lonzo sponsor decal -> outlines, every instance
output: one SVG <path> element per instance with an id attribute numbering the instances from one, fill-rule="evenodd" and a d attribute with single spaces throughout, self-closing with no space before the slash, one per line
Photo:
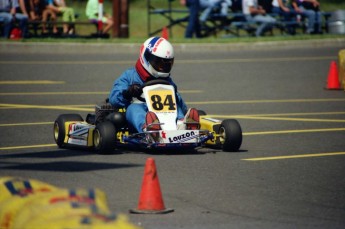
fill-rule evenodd
<path id="1" fill-rule="evenodd" d="M 187 141 L 197 137 L 196 133 L 193 131 L 189 132 L 187 132 L 183 134 L 176 136 L 173 137 L 169 137 L 169 142 L 172 143 L 177 142 L 179 143 Z"/>

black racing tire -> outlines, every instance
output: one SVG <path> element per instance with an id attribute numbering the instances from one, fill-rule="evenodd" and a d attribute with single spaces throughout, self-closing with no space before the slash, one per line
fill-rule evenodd
<path id="1" fill-rule="evenodd" d="M 198 111 L 199 116 L 203 116 L 208 114 L 203 110 L 198 110 Z"/>
<path id="2" fill-rule="evenodd" d="M 82 117 L 78 114 L 62 114 L 58 116 L 54 123 L 54 139 L 59 148 L 64 148 L 65 146 L 64 142 L 66 130 L 65 128 L 65 124 L 66 122 L 75 121 L 80 122 L 84 121 Z"/>
<path id="3" fill-rule="evenodd" d="M 93 133 L 93 139 L 94 149 L 100 154 L 110 154 L 114 152 L 116 145 L 116 129 L 114 125 L 114 124 L 109 121 L 105 121 L 98 124 L 96 126 Z"/>
<path id="4" fill-rule="evenodd" d="M 223 151 L 230 152 L 234 152 L 238 151 L 242 143 L 242 130 L 240 125 L 238 121 L 234 119 L 226 119 L 222 121 L 219 129 L 220 141 L 221 142 Z"/>

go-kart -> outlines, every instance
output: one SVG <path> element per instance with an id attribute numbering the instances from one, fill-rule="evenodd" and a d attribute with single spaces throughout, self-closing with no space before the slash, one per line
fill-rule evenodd
<path id="1" fill-rule="evenodd" d="M 205 111 L 198 110 L 200 117 L 199 128 L 191 130 L 179 129 L 177 125 L 177 111 L 175 93 L 174 87 L 168 81 L 159 79 L 147 82 L 142 87 L 142 95 L 133 99 L 133 103 L 146 103 L 149 111 L 155 112 L 160 122 L 161 130 L 152 130 L 139 133 L 131 130 L 125 117 L 125 109 L 112 107 L 107 101 L 101 105 L 96 105 L 94 114 L 88 114 L 85 120 L 78 114 L 60 114 L 54 123 L 54 139 L 59 148 L 66 148 L 87 147 L 92 148 L 101 154 L 108 154 L 114 152 L 115 149 L 124 146 L 133 146 L 137 148 L 152 149 L 193 149 L 200 147 L 220 148 L 224 151 L 238 151 L 242 143 L 242 131 L 240 125 L 237 120 L 233 119 L 218 120 L 207 116 Z"/>

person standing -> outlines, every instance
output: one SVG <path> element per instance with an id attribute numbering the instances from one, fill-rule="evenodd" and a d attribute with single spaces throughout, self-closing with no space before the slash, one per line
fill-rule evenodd
<path id="1" fill-rule="evenodd" d="M 199 0 L 180 0 L 180 4 L 188 7 L 189 11 L 189 15 L 188 24 L 185 33 L 185 38 L 193 38 L 194 34 L 196 38 L 200 38 L 202 37 L 201 32 L 201 28 L 199 20 L 200 3 Z"/>

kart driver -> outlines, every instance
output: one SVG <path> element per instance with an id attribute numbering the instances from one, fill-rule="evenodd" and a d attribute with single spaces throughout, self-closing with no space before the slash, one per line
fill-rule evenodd
<path id="1" fill-rule="evenodd" d="M 195 129 L 199 128 L 199 120 L 198 110 L 192 108 L 188 109 L 180 94 L 177 90 L 177 86 L 172 80 L 170 73 L 174 62 L 174 51 L 170 42 L 161 37 L 151 37 L 144 42 L 141 47 L 139 57 L 134 67 L 125 70 L 119 78 L 115 80 L 114 84 L 109 96 L 109 101 L 113 106 L 126 108 L 126 118 L 131 128 L 140 133 L 146 130 L 159 130 L 161 129 L 158 118 L 154 112 L 149 112 L 146 103 L 132 103 L 132 99 L 141 95 L 142 91 L 141 85 L 151 80 L 158 79 L 163 79 L 169 82 L 175 88 L 175 92 L 177 105 L 177 123 L 178 129 Z M 193 123 L 195 124 L 184 124 L 185 122 Z"/>

